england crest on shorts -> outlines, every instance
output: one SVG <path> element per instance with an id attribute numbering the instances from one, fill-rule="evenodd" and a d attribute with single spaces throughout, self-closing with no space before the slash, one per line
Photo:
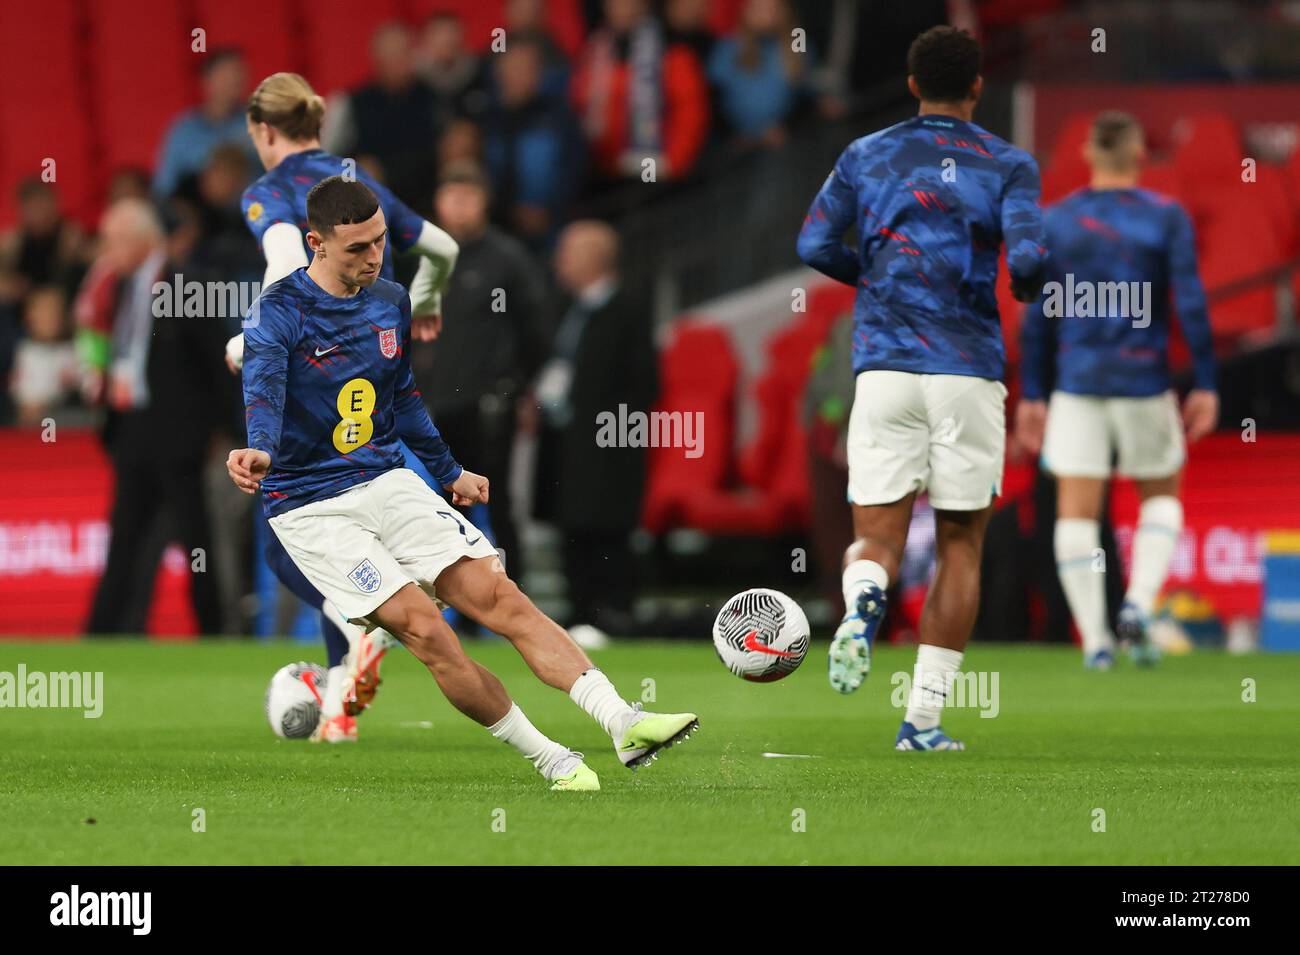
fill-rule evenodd
<path id="1" fill-rule="evenodd" d="M 397 329 L 384 329 L 379 332 L 379 341 L 381 353 L 384 357 L 390 359 L 396 356 L 398 351 Z"/>
<path id="2" fill-rule="evenodd" d="M 381 574 L 369 559 L 365 559 L 348 574 L 349 578 L 360 591 L 367 594 L 374 593 L 380 588 L 382 580 Z"/>

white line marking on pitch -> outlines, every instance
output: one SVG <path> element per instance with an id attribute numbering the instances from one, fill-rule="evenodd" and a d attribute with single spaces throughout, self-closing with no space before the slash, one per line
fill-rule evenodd
<path id="1" fill-rule="evenodd" d="M 789 758 L 802 759 L 821 758 L 816 755 L 790 754 L 767 752 L 760 754 L 766 758 Z"/>

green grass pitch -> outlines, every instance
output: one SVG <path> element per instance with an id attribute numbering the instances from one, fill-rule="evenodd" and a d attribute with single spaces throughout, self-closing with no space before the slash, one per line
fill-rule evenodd
<path id="1" fill-rule="evenodd" d="M 390 654 L 377 704 L 362 718 L 358 745 L 322 746 L 273 738 L 262 713 L 262 696 L 272 671 L 287 662 L 321 656 L 316 646 L 229 641 L 182 644 L 85 641 L 73 644 L 0 642 L 0 671 L 104 671 L 104 712 L 97 720 L 72 710 L 0 708 L 0 864 L 460 864 L 527 863 L 932 864 L 1003 863 L 1199 864 L 1300 862 L 1300 656 L 1201 654 L 1168 659 L 1155 671 L 1084 672 L 1073 649 L 975 646 L 966 666 L 999 673 L 999 714 L 982 719 L 975 708 L 949 711 L 944 726 L 972 747 L 965 753 L 902 754 L 890 749 L 902 713 L 891 706 L 890 674 L 912 668 L 913 650 L 881 648 L 871 678 L 855 696 L 839 697 L 825 684 L 823 643 L 815 643 L 802 669 L 780 684 L 747 684 L 724 672 L 709 644 L 624 643 L 594 656 L 624 694 L 636 698 L 652 685 L 659 711 L 697 710 L 702 731 L 636 775 L 621 767 L 599 728 L 558 692 L 540 686 L 509 647 L 499 642 L 472 643 L 470 653 L 495 671 L 542 731 L 586 753 L 604 788 L 596 794 L 551 793 L 525 762 L 447 705 L 425 671 L 402 650 Z M 764 758 L 763 752 L 809 755 L 810 759 Z M 1253 681 L 1256 702 L 1242 701 L 1246 680 Z M 202 809 L 206 831 L 194 832 L 195 809 Z"/>

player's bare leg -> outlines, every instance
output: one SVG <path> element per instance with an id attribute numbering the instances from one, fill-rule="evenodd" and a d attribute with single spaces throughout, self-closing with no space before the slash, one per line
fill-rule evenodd
<path id="1" fill-rule="evenodd" d="M 1160 651 L 1150 639 L 1148 627 L 1157 597 L 1166 579 L 1169 567 L 1183 524 L 1183 509 L 1179 495 L 1182 475 L 1180 471 L 1168 477 L 1136 480 L 1140 503 L 1138 523 L 1134 537 L 1130 579 L 1117 627 L 1119 637 L 1128 647 L 1134 661 L 1140 665 L 1151 665 L 1158 661 Z"/>
<path id="2" fill-rule="evenodd" d="M 910 493 L 898 501 L 881 505 L 856 505 L 852 506 L 855 540 L 846 550 L 844 557 L 843 589 L 846 611 L 833 639 L 828 657 L 828 677 L 832 687 L 842 693 L 851 693 L 863 683 L 869 673 L 871 649 L 886 609 L 886 594 L 890 581 L 897 578 L 910 524 L 915 493 Z"/>
<path id="3" fill-rule="evenodd" d="M 959 671 L 965 648 L 978 613 L 983 539 L 994 507 L 989 506 L 977 511 L 936 511 L 936 571 L 921 614 L 920 639 L 908 707 L 895 746 L 902 750 L 961 750 L 965 745 L 948 737 L 940 727 L 941 712 L 954 676 Z"/>
<path id="4" fill-rule="evenodd" d="M 1105 575 L 1106 571 L 1101 543 L 1100 518 L 1106 483 L 1097 477 L 1059 476 L 1057 491 L 1057 518 L 1054 529 L 1054 548 L 1059 578 L 1074 620 L 1082 640 L 1085 665 L 1092 669 L 1105 670 L 1113 666 L 1115 642 L 1107 620 Z"/>
<path id="5" fill-rule="evenodd" d="M 510 641 L 536 675 L 547 685 L 565 692 L 604 729 L 614 743 L 622 764 L 635 769 L 657 758 L 660 752 L 684 740 L 699 726 L 695 713 L 661 714 L 641 712 L 639 704 L 631 707 L 560 626 L 539 610 L 501 568 L 499 560 L 487 557 L 461 560 L 442 571 L 434 584 L 440 599 Z"/>
<path id="6" fill-rule="evenodd" d="M 465 653 L 458 639 L 428 595 L 413 583 L 405 586 L 381 605 L 371 616 L 372 620 L 398 639 L 426 666 L 449 701 L 464 714 L 489 729 L 494 736 L 515 747 L 557 789 L 599 789 L 595 775 L 582 762 L 582 757 L 540 733 L 512 701 L 501 683 L 491 672 L 472 661 Z"/>
<path id="7" fill-rule="evenodd" d="M 585 652 L 569 639 L 565 630 L 540 611 L 507 575 L 493 569 L 496 558 L 464 559 L 444 570 L 435 583 L 439 598 L 510 641 L 539 679 L 551 687 L 568 692 L 580 675 L 594 666 Z"/>

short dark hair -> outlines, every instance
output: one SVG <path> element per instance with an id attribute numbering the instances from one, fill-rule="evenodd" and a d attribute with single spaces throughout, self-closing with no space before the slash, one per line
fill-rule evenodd
<path id="1" fill-rule="evenodd" d="M 1135 137 L 1140 137 L 1142 132 L 1141 124 L 1133 114 L 1118 110 L 1106 110 L 1097 114 L 1094 118 L 1090 132 L 1090 138 L 1097 148 L 1108 151 L 1126 143 Z"/>
<path id="2" fill-rule="evenodd" d="M 309 228 L 323 236 L 331 235 L 337 225 L 362 223 L 370 219 L 379 207 L 379 200 L 373 191 L 363 183 L 354 179 L 347 179 L 340 175 L 334 175 L 323 180 L 312 187 L 307 196 L 307 211 Z"/>
<path id="3" fill-rule="evenodd" d="M 908 70 L 914 79 L 923 99 L 934 102 L 958 102 L 966 99 L 980 73 L 982 54 L 978 41 L 968 32 L 944 25 L 934 27 L 920 34 L 910 46 L 907 59 Z"/>

